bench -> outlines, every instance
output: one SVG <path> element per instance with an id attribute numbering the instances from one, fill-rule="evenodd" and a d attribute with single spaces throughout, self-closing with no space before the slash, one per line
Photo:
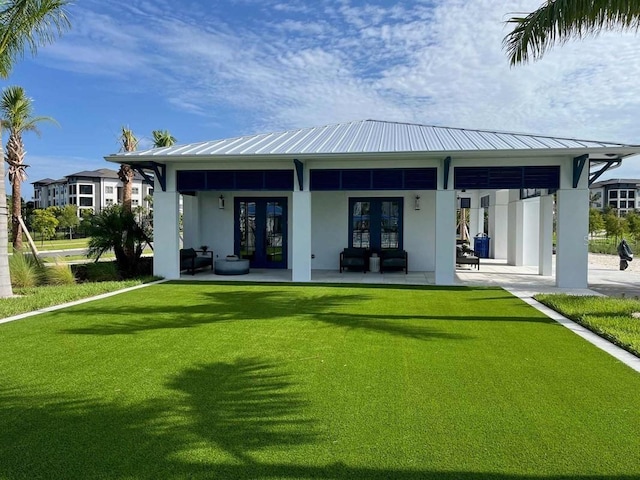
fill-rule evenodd
<path id="1" fill-rule="evenodd" d="M 214 264 L 213 259 L 213 252 L 211 251 L 196 250 L 192 248 L 180 249 L 180 271 L 186 270 L 194 275 L 196 270 L 210 267 L 212 271 Z M 202 253 L 204 255 L 198 255 L 198 253 Z"/>

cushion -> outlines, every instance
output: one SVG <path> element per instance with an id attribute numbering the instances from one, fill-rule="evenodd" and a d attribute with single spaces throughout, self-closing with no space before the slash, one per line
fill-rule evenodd
<path id="1" fill-rule="evenodd" d="M 382 255 L 383 259 L 403 259 L 405 258 L 405 254 L 404 250 L 398 250 L 395 249 L 391 250 L 384 250 L 382 251 Z"/>

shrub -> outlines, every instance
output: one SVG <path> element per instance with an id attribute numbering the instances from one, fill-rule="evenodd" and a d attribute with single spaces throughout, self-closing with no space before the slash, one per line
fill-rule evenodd
<path id="1" fill-rule="evenodd" d="M 115 262 L 97 262 L 93 263 L 85 264 L 87 281 L 92 282 L 116 281 L 120 279 L 117 266 Z"/>
<path id="2" fill-rule="evenodd" d="M 33 287 L 41 283 L 41 278 L 42 270 L 33 256 L 24 254 L 21 252 L 15 252 L 11 257 L 10 255 L 9 263 L 11 283 L 14 288 L 20 288 Z"/>
<path id="3" fill-rule="evenodd" d="M 76 280 L 70 266 L 61 259 L 59 257 L 56 261 L 55 265 L 47 267 L 45 270 L 46 274 L 46 282 L 50 285 L 70 285 L 76 283 Z"/>

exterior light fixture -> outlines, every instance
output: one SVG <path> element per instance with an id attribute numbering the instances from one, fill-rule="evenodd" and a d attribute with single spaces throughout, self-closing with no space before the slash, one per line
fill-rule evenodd
<path id="1" fill-rule="evenodd" d="M 420 195 L 416 195 L 415 198 L 414 205 L 414 209 L 416 210 L 420 210 Z"/>
<path id="2" fill-rule="evenodd" d="M 219 209 L 224 209 L 225 207 L 225 202 L 224 195 L 221 194 L 218 199 L 218 205 Z"/>

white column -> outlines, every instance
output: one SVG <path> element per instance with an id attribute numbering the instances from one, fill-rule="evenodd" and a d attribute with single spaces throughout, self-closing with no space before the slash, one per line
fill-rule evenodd
<path id="1" fill-rule="evenodd" d="M 523 214 L 522 223 L 522 265 L 529 266 L 536 266 L 539 262 L 540 210 L 540 197 L 526 199 L 521 201 Z"/>
<path id="2" fill-rule="evenodd" d="M 303 164 L 303 186 L 299 185 L 297 173 L 294 165 L 294 190 L 292 193 L 292 250 L 291 255 L 292 263 L 291 267 L 292 271 L 292 281 L 297 282 L 311 282 L 312 231 L 312 220 L 311 193 L 309 189 L 310 180 L 308 167 Z"/>
<path id="3" fill-rule="evenodd" d="M 154 274 L 168 279 L 178 279 L 180 275 L 179 266 L 179 194 L 175 189 L 175 177 L 169 178 L 170 169 L 167 167 L 167 190 L 163 192 L 156 178 L 154 188 L 154 257 L 153 262 Z"/>
<path id="4" fill-rule="evenodd" d="M 519 190 L 509 190 L 508 218 L 508 223 L 510 227 L 507 232 L 507 264 L 519 266 L 523 264 L 523 217 L 524 215 L 522 202 L 519 197 Z"/>
<path id="5" fill-rule="evenodd" d="M 455 190 L 436 190 L 435 213 L 435 281 L 436 285 L 453 285 L 455 282 L 455 250 L 456 236 L 455 232 L 456 226 L 456 194 Z"/>
<path id="6" fill-rule="evenodd" d="M 557 191 L 558 212 L 557 231 L 556 284 L 559 288 L 588 288 L 588 207 L 589 203 L 588 194 L 588 188 L 568 188 Z"/>
<path id="7" fill-rule="evenodd" d="M 500 190 L 491 194 L 489 213 L 489 217 L 490 257 L 497 259 L 506 259 L 508 247 L 508 212 L 509 190 Z"/>
<path id="8" fill-rule="evenodd" d="M 186 248 L 193 248 L 198 249 L 202 244 L 200 230 L 200 208 L 199 208 L 201 197 L 198 195 L 193 196 L 189 195 L 183 195 L 183 246 Z"/>
<path id="9" fill-rule="evenodd" d="M 553 195 L 546 194 L 540 197 L 539 241 L 538 275 L 548 276 L 552 275 L 553 251 Z"/>

